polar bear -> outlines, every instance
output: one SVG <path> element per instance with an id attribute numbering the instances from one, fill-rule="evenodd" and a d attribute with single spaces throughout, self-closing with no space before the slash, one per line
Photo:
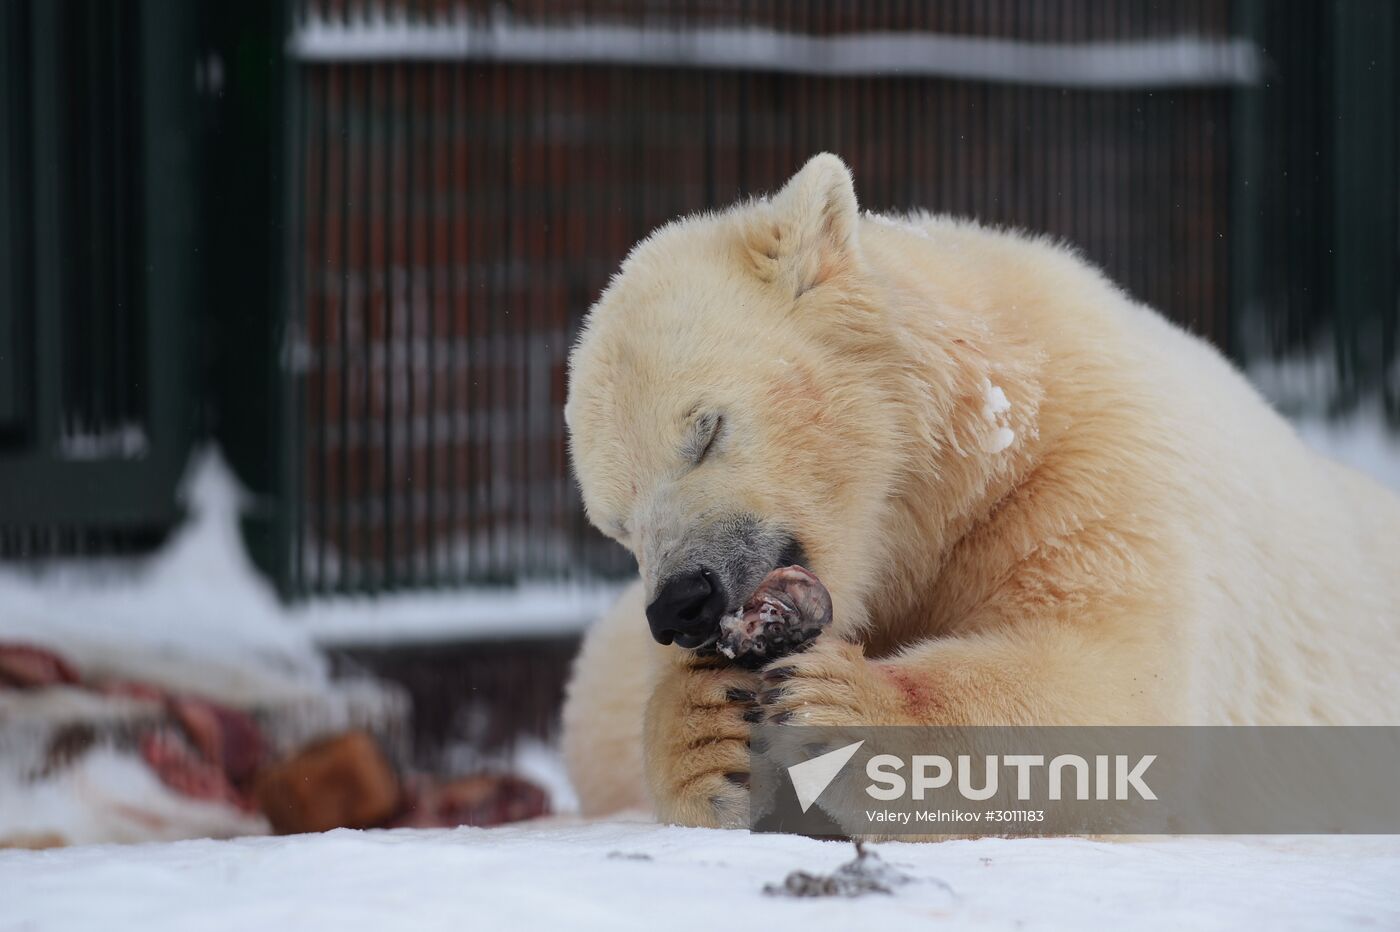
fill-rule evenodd
<path id="1" fill-rule="evenodd" d="M 573 464 L 590 521 L 636 555 L 641 577 L 585 638 L 563 713 L 565 757 L 586 814 L 649 805 L 661 819 L 692 825 L 741 825 L 747 810 L 747 722 L 827 724 L 1400 724 L 1400 500 L 1362 476 L 1313 453 L 1216 350 L 1130 298 L 1063 244 L 935 215 L 862 216 L 848 169 L 835 155 L 818 154 L 772 197 L 669 223 L 636 246 L 591 311 L 570 357 L 566 415 Z M 759 672 L 717 662 L 699 648 L 769 569 L 802 563 L 830 587 L 835 619 L 812 648 Z"/>

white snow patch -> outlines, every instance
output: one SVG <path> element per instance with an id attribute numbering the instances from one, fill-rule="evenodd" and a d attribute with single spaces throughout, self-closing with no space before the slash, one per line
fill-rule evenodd
<path id="1" fill-rule="evenodd" d="M 620 587 L 614 584 L 559 583 L 404 594 L 374 598 L 333 597 L 287 606 L 247 558 L 237 527 L 244 493 L 220 456 L 211 449 L 193 458 L 182 494 L 190 516 L 158 553 L 150 557 L 67 561 L 33 572 L 13 567 L 0 568 L 0 641 L 31 643 L 59 651 L 86 674 L 138 680 L 239 704 L 293 700 L 324 692 L 328 670 L 317 646 L 576 633 L 601 616 L 616 599 Z"/>
<path id="2" fill-rule="evenodd" d="M 881 226 L 907 233 L 925 239 L 930 239 L 928 229 L 906 217 L 872 212 L 866 212 L 865 218 Z"/>
<path id="3" fill-rule="evenodd" d="M 376 598 L 344 596 L 316 599 L 287 610 L 286 621 L 307 634 L 319 645 L 333 646 L 420 642 L 501 637 L 562 635 L 578 633 L 604 614 L 616 600 L 621 588 L 613 584 L 559 583 L 524 583 L 510 588 L 466 588 L 443 592 L 408 593 Z"/>
<path id="4" fill-rule="evenodd" d="M 1400 495 L 1400 432 L 1388 427 L 1378 404 L 1362 408 L 1343 418 L 1330 420 L 1315 416 L 1296 417 L 1293 422 L 1304 442 L 1320 453 L 1370 476 Z"/>
<path id="5" fill-rule="evenodd" d="M 230 805 L 185 797 L 167 788 L 140 757 L 107 747 L 94 748 L 47 780 L 31 781 L 8 767 L 0 768 L 0 842 L 53 837 L 75 845 L 174 840 L 195 837 L 229 837 L 266 834 L 270 828 L 262 816 L 245 813 Z"/>
<path id="6" fill-rule="evenodd" d="M 1274 358 L 1262 354 L 1248 364 L 1246 374 L 1255 387 L 1273 404 L 1288 415 L 1307 413 L 1320 416 L 1324 408 L 1339 393 L 1339 381 L 1336 361 L 1330 346 L 1325 346 L 1318 351 L 1302 355 Z"/>
<path id="7" fill-rule="evenodd" d="M 1010 411 L 1011 405 L 1004 392 L 999 386 L 994 385 L 987 379 L 984 386 L 984 393 L 983 416 L 990 422 L 995 423 L 998 416 Z"/>
<path id="8" fill-rule="evenodd" d="M 989 454 L 996 454 L 1005 450 L 1013 444 L 1016 436 L 1014 431 L 1006 427 L 998 427 L 983 439 L 982 450 Z"/>
<path id="9" fill-rule="evenodd" d="M 140 424 L 126 423 L 95 431 L 76 430 L 63 433 L 58 439 L 64 458 L 86 460 L 111 457 L 136 458 L 144 455 L 149 448 L 149 441 L 144 429 Z"/>
<path id="10" fill-rule="evenodd" d="M 579 800 L 568 776 L 562 754 L 557 746 L 535 739 L 528 739 L 518 742 L 513 752 L 509 771 L 535 783 L 548 793 L 553 811 L 558 814 L 573 814 L 579 812 Z"/>
<path id="11" fill-rule="evenodd" d="M 983 384 L 983 403 L 981 411 L 983 417 L 993 429 L 990 433 L 983 437 L 981 445 L 983 451 L 989 454 L 1000 453 L 1012 445 L 1016 438 L 1016 433 L 1007 424 L 1011 404 L 1001 388 L 984 377 Z"/>
<path id="12" fill-rule="evenodd" d="M 1063 87 L 1155 87 L 1257 84 L 1263 67 L 1258 47 L 1246 39 L 1186 35 L 1128 40 L 1062 43 L 936 33 L 875 31 L 821 36 L 752 26 L 704 26 L 656 23 L 640 25 L 582 17 L 526 20 L 497 10 L 489 18 L 458 14 L 429 21 L 401 16 L 389 17 L 377 9 L 369 14 L 337 17 L 308 16 L 297 22 L 287 45 L 291 56 L 305 62 L 390 61 L 394 60 L 515 62 L 697 68 L 821 75 L 863 75 L 930 76 Z"/>
<path id="13" fill-rule="evenodd" d="M 1250 363 L 1246 375 L 1265 398 L 1290 420 L 1304 441 L 1318 452 L 1368 475 L 1400 494 L 1400 429 L 1388 424 L 1379 399 L 1373 396 L 1362 400 L 1354 409 L 1338 414 L 1328 411 L 1341 393 L 1335 350 L 1329 343 L 1312 352 L 1275 359 L 1264 356 Z M 1400 380 L 1400 364 L 1396 364 L 1387 377 Z"/>
<path id="14" fill-rule="evenodd" d="M 190 517 L 154 557 L 66 561 L 33 573 L 13 566 L 0 568 L 0 641 L 25 642 L 53 649 L 72 661 L 85 674 L 138 680 L 238 703 L 298 698 L 319 692 L 327 681 L 327 667 L 306 633 L 287 624 L 279 600 L 250 564 L 239 536 L 237 518 L 242 493 L 225 464 L 216 453 L 206 452 L 193 459 L 182 492 Z"/>
<path id="15" fill-rule="evenodd" d="M 795 870 L 827 873 L 853 858 L 852 845 L 791 836 L 662 826 L 642 821 L 585 822 L 555 819 L 495 829 L 336 831 L 320 835 L 170 843 L 121 848 L 98 846 L 43 852 L 0 852 L 4 919 L 16 929 L 236 930 L 322 927 L 342 930 L 548 928 L 635 930 L 747 927 L 829 929 L 978 928 L 1393 928 L 1400 924 L 1400 841 L 1393 837 L 1215 838 L 1112 842 L 1068 838 L 959 840 L 933 844 L 885 844 L 874 847 L 883 860 L 913 880 L 890 895 L 810 900 L 765 896 L 761 889 Z"/>

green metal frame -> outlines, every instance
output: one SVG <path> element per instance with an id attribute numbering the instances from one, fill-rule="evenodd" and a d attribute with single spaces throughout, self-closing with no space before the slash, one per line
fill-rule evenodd
<path id="1" fill-rule="evenodd" d="M 0 431 L 12 437 L 23 432 L 27 426 L 28 355 L 24 350 L 28 342 L 27 321 L 19 314 L 18 304 L 26 292 L 30 261 L 29 242 L 23 223 L 30 214 L 29 200 L 32 186 L 20 183 L 20 175 L 28 175 L 28 127 L 30 102 L 23 78 L 29 71 L 27 9 L 17 2 L 0 2 L 0 202 L 7 206 L 0 210 L 0 307 Z"/>
<path id="2" fill-rule="evenodd" d="M 210 348 L 214 436 L 243 486 L 251 493 L 243 515 L 241 531 L 250 556 L 286 596 L 290 530 L 284 492 L 295 464 L 289 462 L 284 375 L 287 350 L 286 330 L 293 311 L 283 285 L 290 252 L 283 230 L 288 199 L 296 195 L 287 182 L 290 156 L 285 150 L 284 105 L 295 77 L 282 45 L 288 32 L 292 5 L 282 0 L 248 0 L 240 4 L 215 4 L 205 10 L 210 39 L 224 61 L 226 78 L 210 152 Z"/>
<path id="3" fill-rule="evenodd" d="M 141 217 L 133 229 L 143 260 L 139 292 L 144 298 L 144 381 L 146 450 L 136 457 L 69 458 L 62 450 L 64 343 L 62 297 L 64 282 L 85 272 L 66 252 L 59 190 L 68 180 L 61 176 L 61 108 L 73 89 L 63 87 L 61 37 L 84 7 L 64 2 L 9 0 L 4 7 L 6 75 L 16 74 L 15 50 L 27 39 L 28 95 L 12 81 L 3 100 L 3 177 L 14 187 L 27 183 L 15 161 L 20 133 L 32 141 L 29 208 L 15 198 L 0 206 L 0 246 L 5 253 L 0 290 L 6 304 L 0 354 L 21 364 L 7 370 L 0 396 L 0 421 L 10 428 L 0 449 L 0 527 L 101 528 L 170 525 L 179 516 L 175 492 L 195 433 L 194 338 L 199 312 L 199 194 L 194 74 L 198 11 L 180 0 L 141 0 L 137 34 L 142 161 Z"/>
<path id="4" fill-rule="evenodd" d="M 1397 323 L 1400 319 L 1400 80 L 1396 57 L 1400 49 L 1400 6 L 1392 0 L 1347 0 L 1331 4 L 1333 48 L 1331 100 L 1334 118 L 1331 230 L 1334 260 L 1332 292 L 1336 332 L 1336 361 L 1344 392 L 1338 403 L 1347 406 L 1356 402 L 1364 388 L 1382 385 L 1391 414 L 1400 420 L 1400 388 L 1385 385 L 1386 367 L 1397 363 Z"/>
<path id="5" fill-rule="evenodd" d="M 1234 92 L 1232 136 L 1232 355 L 1257 348 L 1241 346 L 1241 328 L 1259 324 L 1262 316 L 1283 336 L 1274 351 L 1308 350 L 1306 340 L 1325 335 L 1333 343 L 1339 390 L 1331 407 L 1345 410 L 1378 390 L 1394 423 L 1400 424 L 1400 384 L 1386 374 L 1400 365 L 1400 65 L 1400 5 L 1391 0 L 1328 0 L 1315 6 L 1236 0 L 1234 30 L 1262 46 L 1269 64 L 1265 84 Z M 1281 19 L 1300 12 L 1309 17 L 1310 31 L 1294 28 L 1283 49 L 1270 49 Z M 1316 133 L 1299 138 L 1294 121 L 1316 119 Z M 1311 237 L 1312 248 L 1302 257 L 1296 247 L 1299 235 Z M 1313 333 L 1290 332 L 1304 314 Z M 1316 108 L 1306 116 L 1295 109 L 1307 103 Z"/>

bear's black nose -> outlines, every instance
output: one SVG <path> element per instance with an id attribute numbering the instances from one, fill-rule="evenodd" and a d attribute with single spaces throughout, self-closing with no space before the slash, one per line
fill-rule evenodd
<path id="1" fill-rule="evenodd" d="M 703 568 L 675 576 L 666 582 L 646 610 L 650 628 L 654 638 L 663 646 L 674 642 L 685 648 L 699 647 L 718 632 L 718 623 L 724 612 L 726 595 L 709 570 Z"/>

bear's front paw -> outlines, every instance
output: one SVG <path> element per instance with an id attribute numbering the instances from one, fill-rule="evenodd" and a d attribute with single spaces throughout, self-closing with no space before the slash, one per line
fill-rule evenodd
<path id="1" fill-rule="evenodd" d="M 762 688 L 758 695 L 764 723 L 778 725 L 805 725 L 834 727 L 905 724 L 899 696 L 881 665 L 866 659 L 860 646 L 828 635 L 819 639 L 804 652 L 786 657 L 767 666 L 761 674 Z"/>
<path id="2" fill-rule="evenodd" d="M 646 712 L 645 735 L 648 781 L 658 817 L 665 822 L 706 827 L 746 827 L 749 819 L 749 725 L 759 719 L 757 674 L 741 668 L 695 664 L 681 664 L 666 672 L 652 696 Z"/>

